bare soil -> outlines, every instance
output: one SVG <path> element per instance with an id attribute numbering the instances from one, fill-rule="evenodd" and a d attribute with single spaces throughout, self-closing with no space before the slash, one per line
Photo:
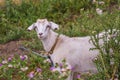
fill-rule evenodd
<path id="1" fill-rule="evenodd" d="M 21 45 L 20 41 L 11 41 L 5 44 L 0 44 L 0 57 L 6 56 L 5 57 L 12 55 L 19 54 L 23 54 L 23 50 L 22 52 L 19 48 Z"/>

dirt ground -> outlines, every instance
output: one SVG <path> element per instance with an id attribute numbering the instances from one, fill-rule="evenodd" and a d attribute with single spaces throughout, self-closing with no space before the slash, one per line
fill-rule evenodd
<path id="1" fill-rule="evenodd" d="M 5 56 L 5 57 L 16 54 L 23 54 L 24 52 L 18 48 L 22 45 L 21 44 L 20 41 L 11 41 L 5 44 L 0 44 L 0 57 Z"/>

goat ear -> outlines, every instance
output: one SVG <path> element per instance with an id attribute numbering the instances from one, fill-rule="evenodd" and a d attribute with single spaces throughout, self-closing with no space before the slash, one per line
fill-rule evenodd
<path id="1" fill-rule="evenodd" d="M 35 29 L 35 23 L 33 24 L 26 29 L 29 31 L 30 31 L 34 29 Z"/>
<path id="2" fill-rule="evenodd" d="M 59 25 L 53 22 L 50 22 L 50 27 L 54 30 L 59 30 Z"/>

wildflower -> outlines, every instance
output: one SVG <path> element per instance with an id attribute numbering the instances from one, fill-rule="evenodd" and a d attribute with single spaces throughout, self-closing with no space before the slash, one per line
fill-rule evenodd
<path id="1" fill-rule="evenodd" d="M 0 64 L 0 68 L 2 66 L 1 62 Z"/>
<path id="2" fill-rule="evenodd" d="M 9 63 L 12 59 L 12 57 L 9 57 L 8 59 Z"/>
<path id="3" fill-rule="evenodd" d="M 97 2 L 98 1 L 94 0 L 92 2 L 93 4 Z"/>
<path id="4" fill-rule="evenodd" d="M 28 59 L 27 55 L 20 55 L 20 59 L 23 60 Z"/>
<path id="5" fill-rule="evenodd" d="M 50 61 L 51 60 L 47 59 L 42 62 L 46 63 L 50 63 Z"/>
<path id="6" fill-rule="evenodd" d="M 84 11 L 84 8 L 79 9 L 82 11 Z"/>
<path id="7" fill-rule="evenodd" d="M 41 68 L 37 68 L 37 72 L 42 72 L 42 69 Z"/>
<path id="8" fill-rule="evenodd" d="M 95 34 L 96 32 L 97 31 L 92 31 L 92 34 Z"/>
<path id="9" fill-rule="evenodd" d="M 23 56 L 27 59 L 28 59 L 28 56 L 26 55 Z"/>
<path id="10" fill-rule="evenodd" d="M 23 71 L 29 70 L 28 69 L 28 67 L 25 67 L 20 69 Z"/>
<path id="11" fill-rule="evenodd" d="M 60 67 L 58 67 L 53 70 L 60 72 L 61 72 L 61 71 Z"/>
<path id="12" fill-rule="evenodd" d="M 50 69 L 51 71 L 55 69 L 55 67 L 50 67 Z"/>
<path id="13" fill-rule="evenodd" d="M 78 74 L 77 77 L 77 79 L 80 79 L 80 74 Z"/>
<path id="14" fill-rule="evenodd" d="M 98 8 L 96 10 L 97 14 L 99 14 L 99 15 L 103 14 L 103 10 L 102 10 Z"/>
<path id="15" fill-rule="evenodd" d="M 101 4 L 105 4 L 105 2 L 103 1 L 99 1 L 93 0 L 92 2 L 93 4 L 97 3 L 103 5 Z"/>
<path id="16" fill-rule="evenodd" d="M 68 70 L 72 70 L 72 66 L 68 63 L 66 63 L 67 67 L 65 68 Z"/>
<path id="17" fill-rule="evenodd" d="M 59 67 L 62 68 L 63 66 L 62 62 L 61 64 L 60 62 Z"/>
<path id="18" fill-rule="evenodd" d="M 67 76 L 69 75 L 65 72 L 64 72 L 57 78 L 61 78 Z"/>
<path id="19" fill-rule="evenodd" d="M 2 63 L 3 64 L 7 64 L 8 63 L 7 60 L 3 60 Z"/>
<path id="20" fill-rule="evenodd" d="M 103 1 L 99 1 L 98 4 L 105 4 L 105 2 Z"/>
<path id="21" fill-rule="evenodd" d="M 50 67 L 50 70 L 53 72 L 55 72 L 55 67 Z"/>
<path id="22" fill-rule="evenodd" d="M 72 70 L 72 67 L 70 65 L 65 68 L 68 70 Z"/>
<path id="23" fill-rule="evenodd" d="M 61 69 L 62 72 L 66 72 L 67 70 L 64 68 Z"/>
<path id="24" fill-rule="evenodd" d="M 56 67 L 52 67 L 49 69 L 53 72 L 57 71 L 60 72 L 61 72 L 61 69 L 59 67 L 55 68 Z"/>
<path id="25" fill-rule="evenodd" d="M 95 56 L 94 61 L 97 61 L 99 59 L 96 57 Z"/>
<path id="26" fill-rule="evenodd" d="M 68 66 L 66 69 L 73 71 L 74 71 L 75 67 L 73 66 Z"/>
<path id="27" fill-rule="evenodd" d="M 11 68 L 14 66 L 11 64 L 9 64 L 8 67 Z"/>
<path id="28" fill-rule="evenodd" d="M 64 72 L 63 71 L 62 76 L 67 76 L 67 74 L 68 73 Z"/>
<path id="29" fill-rule="evenodd" d="M 34 71 L 33 71 L 29 73 L 28 76 L 29 78 L 33 78 L 34 76 Z"/>
<path id="30" fill-rule="evenodd" d="M 110 65 L 114 65 L 115 61 L 112 57 L 110 60 Z"/>

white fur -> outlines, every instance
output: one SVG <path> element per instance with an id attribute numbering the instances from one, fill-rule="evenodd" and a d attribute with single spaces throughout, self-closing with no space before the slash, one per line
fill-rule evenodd
<path id="1" fill-rule="evenodd" d="M 60 35 L 57 43 L 55 48 L 53 52 L 53 54 L 51 54 L 51 57 L 54 63 L 62 63 L 60 62 L 64 59 L 66 59 L 67 63 L 69 63 L 73 68 L 74 66 L 74 68 L 71 73 L 69 77 L 68 76 L 68 80 L 73 80 L 73 76 L 71 76 L 75 73 L 73 72 L 80 72 L 82 73 L 92 71 L 90 72 L 96 73 L 97 71 L 97 70 L 93 62 L 94 58 L 100 53 L 96 50 L 91 50 L 89 49 L 94 47 L 94 46 L 90 40 L 90 36 L 82 37 L 68 37 L 64 35 Z M 51 30 L 57 28 L 58 30 L 58 25 L 52 22 L 47 21 L 47 19 L 40 19 L 35 23 L 33 24 L 27 29 L 31 30 L 35 28 L 39 39 L 42 41 L 44 48 L 46 52 L 50 51 L 50 50 L 54 44 L 57 37 L 58 33 L 54 32 L 55 31 Z M 39 33 L 44 33 L 41 35 L 39 35 Z M 100 35 L 101 37 L 103 33 L 101 33 Z M 49 28 L 46 27 L 48 26 Z"/>

